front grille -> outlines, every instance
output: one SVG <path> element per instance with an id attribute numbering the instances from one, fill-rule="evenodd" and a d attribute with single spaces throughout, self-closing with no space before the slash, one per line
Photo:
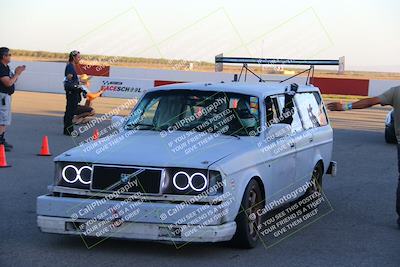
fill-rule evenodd
<path id="1" fill-rule="evenodd" d="M 97 165 L 93 165 L 93 172 L 91 190 L 111 192 L 124 188 L 126 193 L 133 193 L 140 192 L 144 194 L 160 194 L 160 185 L 163 169 L 151 168 L 117 166 Z M 127 186 L 129 182 L 130 186 Z"/>

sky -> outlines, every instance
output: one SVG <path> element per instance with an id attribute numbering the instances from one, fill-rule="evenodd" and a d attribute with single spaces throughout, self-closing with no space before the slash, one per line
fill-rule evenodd
<path id="1" fill-rule="evenodd" d="M 361 70 L 400 72 L 400 7 L 400 1 L 396 0 L 338 0 L 334 1 L 306 0 L 271 1 L 267 0 L 201 0 L 196 1 L 160 0 L 87 0 L 83 1 L 71 0 L 15 0 L 2 4 L 0 19 L 0 45 L 16 49 L 22 49 L 61 52 L 77 49 L 83 54 L 90 54 L 190 60 L 202 60 L 212 62 L 216 54 L 223 53 L 227 56 L 282 58 L 337 59 L 341 56 L 346 56 L 346 69 Z"/>

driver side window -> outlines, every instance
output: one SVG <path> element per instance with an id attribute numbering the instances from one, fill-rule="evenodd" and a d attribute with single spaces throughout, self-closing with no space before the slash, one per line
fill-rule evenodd
<path id="1" fill-rule="evenodd" d="M 285 99 L 286 95 L 282 94 L 278 95 L 271 96 L 266 98 L 267 113 L 267 127 L 272 124 L 281 123 L 286 123 L 291 125 L 292 131 L 293 133 L 300 132 L 303 130 L 302 124 L 300 119 L 296 105 L 293 100 Z M 285 105 L 286 102 L 286 107 Z"/>

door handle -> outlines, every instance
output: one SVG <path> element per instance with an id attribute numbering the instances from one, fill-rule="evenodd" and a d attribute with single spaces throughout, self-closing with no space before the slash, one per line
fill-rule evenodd
<path id="1" fill-rule="evenodd" d="M 313 143 L 313 138 L 312 137 L 310 138 L 309 139 L 310 144 L 312 141 Z"/>
<path id="2" fill-rule="evenodd" d="M 290 145 L 291 148 L 294 148 L 295 147 L 295 143 L 293 142 L 291 142 Z"/>

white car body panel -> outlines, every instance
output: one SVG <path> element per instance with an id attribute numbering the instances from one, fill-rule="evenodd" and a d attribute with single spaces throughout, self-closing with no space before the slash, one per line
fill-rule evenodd
<path id="1" fill-rule="evenodd" d="M 293 147 L 289 146 L 278 153 L 262 152 L 258 146 L 258 142 L 264 142 L 269 130 L 263 132 L 258 136 L 243 136 L 239 138 L 222 135 L 210 140 L 204 148 L 197 151 L 184 158 L 173 153 L 167 144 L 180 136 L 184 132 L 177 131 L 170 133 L 162 139 L 159 132 L 147 130 L 140 130 L 130 135 L 119 143 L 109 148 L 106 153 L 96 154 L 96 148 L 88 151 L 90 144 L 74 148 L 58 156 L 54 160 L 58 162 L 89 162 L 99 164 L 156 167 L 164 168 L 169 167 L 194 168 L 220 171 L 225 184 L 224 193 L 230 193 L 234 200 L 231 205 L 228 213 L 221 217 L 219 221 L 210 224 L 210 231 L 205 229 L 202 238 L 199 234 L 191 241 L 206 242 L 212 242 L 230 240 L 235 232 L 236 228 L 235 220 L 245 188 L 250 180 L 255 177 L 261 181 L 265 195 L 266 205 L 288 193 L 290 184 L 301 179 L 309 182 L 312 170 L 318 161 L 322 161 L 326 172 L 331 160 L 333 137 L 332 129 L 329 124 L 311 131 L 298 133 L 306 136 L 296 141 Z M 50 195 L 39 197 L 37 206 L 38 222 L 39 228 L 44 232 L 67 234 L 79 234 L 78 232 L 66 231 L 62 226 L 71 221 L 73 204 L 90 202 L 86 196 L 92 194 L 87 190 L 76 189 L 77 195 L 70 190 L 54 186 Z M 264 124 L 266 115 L 264 98 L 271 95 L 284 93 L 286 85 L 271 83 L 250 84 L 240 83 L 228 83 L 206 84 L 192 83 L 194 84 L 175 84 L 155 88 L 148 91 L 185 89 L 194 90 L 235 92 L 259 97 L 261 123 Z M 144 220 L 131 220 L 127 232 L 110 234 L 111 237 L 170 241 L 177 240 L 156 234 L 164 223 L 173 223 L 175 217 L 169 217 L 170 221 L 160 221 L 160 217 L 154 216 Z M 173 195 L 161 196 L 151 196 L 152 202 L 143 206 L 143 210 L 168 210 L 173 204 L 165 201 L 185 201 L 188 196 Z M 306 85 L 299 87 L 298 92 L 320 92 L 317 87 Z M 192 204 L 183 209 L 180 215 L 189 213 L 202 204 Z M 75 194 L 76 198 L 53 196 L 53 192 Z M 77 219 L 84 221 L 96 216 L 100 210 Z M 122 130 L 115 138 L 123 135 L 128 131 Z M 188 241 L 182 237 L 180 241 Z M 206 201 L 214 198 L 210 196 Z"/>
<path id="2" fill-rule="evenodd" d="M 56 157 L 55 161 L 92 162 L 100 164 L 121 165 L 150 166 L 167 167 L 189 167 L 204 168 L 208 166 L 201 163 L 202 161 L 214 162 L 234 152 L 237 145 L 246 147 L 244 140 L 238 140 L 234 137 L 228 136 L 222 136 L 218 138 L 211 139 L 208 145 L 216 150 L 212 154 L 204 150 L 191 154 L 187 159 L 183 160 L 179 159 L 179 154 L 174 154 L 168 146 L 168 143 L 181 136 L 184 132 L 177 131 L 169 134 L 162 139 L 159 132 L 143 130 L 141 130 L 124 139 L 124 140 L 108 148 L 106 153 L 97 153 L 95 148 L 91 150 L 87 150 L 91 144 L 86 144 L 80 147 L 76 147 Z M 117 139 L 124 136 L 124 132 L 121 132 L 114 138 Z"/>

